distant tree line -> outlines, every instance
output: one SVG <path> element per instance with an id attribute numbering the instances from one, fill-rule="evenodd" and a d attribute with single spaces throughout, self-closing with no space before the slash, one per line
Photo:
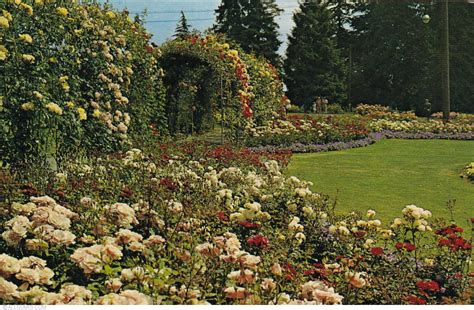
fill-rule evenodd
<path id="1" fill-rule="evenodd" d="M 301 1 L 293 17 L 295 24 L 288 39 L 289 43 L 283 60 L 278 53 L 281 43 L 279 39 L 278 25 L 275 20 L 282 12 L 274 0 L 223 0 L 216 11 L 216 22 L 211 31 L 224 34 L 229 40 L 240 44 L 244 51 L 265 57 L 279 69 L 284 77 L 288 96 L 294 104 L 310 109 L 318 96 L 347 107 L 361 102 L 387 105 L 400 110 L 413 110 L 421 114 L 425 111 L 425 98 L 432 102 L 432 111 L 440 111 L 442 103 L 441 85 L 442 29 L 442 1 L 358 1 L 336 0 L 319 1 L 315 0 Z M 474 5 L 466 2 L 454 2 L 449 4 L 450 31 L 451 93 L 451 107 L 453 111 L 474 113 Z M 188 29 L 183 13 L 176 36 L 181 38 Z M 423 16 L 429 16 L 429 23 L 422 21 Z"/>

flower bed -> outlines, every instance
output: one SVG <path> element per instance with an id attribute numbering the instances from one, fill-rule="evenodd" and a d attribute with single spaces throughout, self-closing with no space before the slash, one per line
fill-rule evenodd
<path id="1" fill-rule="evenodd" d="M 472 162 L 465 167 L 464 168 L 461 174 L 461 177 L 466 178 L 472 181 L 474 181 L 474 162 Z"/>
<path id="2" fill-rule="evenodd" d="M 453 121 L 449 123 L 444 123 L 439 120 L 434 120 L 424 121 L 420 120 L 404 121 L 393 121 L 381 119 L 368 122 L 368 127 L 375 132 L 380 132 L 386 130 L 395 132 L 399 132 L 417 134 L 449 134 L 453 135 L 462 134 L 472 134 L 474 131 L 474 123 L 468 123 Z"/>
<path id="3" fill-rule="evenodd" d="M 468 302 L 471 295 L 467 289 L 471 243 L 463 237 L 461 228 L 431 220 L 431 212 L 409 205 L 393 223 L 381 223 L 374 211 L 358 214 L 335 215 L 327 197 L 309 190 L 310 183 L 291 177 L 283 176 L 276 161 L 266 161 L 264 154 L 258 163 L 255 153 L 189 144 L 184 146 L 162 147 L 153 153 L 145 153 L 137 149 L 105 158 L 95 158 L 89 162 L 67 164 L 56 175 L 24 178 L 26 174 L 18 175 L 5 192 L 0 217 L 0 249 L 0 299 L 1 303 L 60 304 L 265 304 L 455 303 Z"/>
<path id="4" fill-rule="evenodd" d="M 373 144 L 384 136 L 379 134 L 375 134 L 363 139 L 362 139 L 345 142 L 332 142 L 324 144 L 306 144 L 296 143 L 291 145 L 287 147 L 287 150 L 296 153 L 315 153 L 331 151 L 337 151 L 356 148 L 365 147 Z M 253 151 L 258 152 L 267 152 L 272 153 L 282 149 L 281 146 L 277 146 L 266 145 L 266 146 L 255 147 L 249 148 Z"/>
<path id="5" fill-rule="evenodd" d="M 434 139 L 457 140 L 474 140 L 474 132 L 454 133 L 439 133 L 423 132 L 417 133 L 405 132 L 401 132 L 385 130 L 377 134 L 380 136 L 390 139 Z"/>
<path id="6" fill-rule="evenodd" d="M 387 138 L 410 139 L 441 139 L 474 140 L 474 121 L 470 115 L 462 114 L 456 114 L 448 124 L 439 119 L 428 119 L 418 118 L 411 112 L 392 112 L 388 107 L 378 106 L 358 105 L 357 115 L 329 116 L 320 116 L 312 117 L 308 115 L 290 115 L 285 119 L 279 119 L 268 122 L 266 126 L 256 127 L 248 127 L 246 144 L 256 150 L 265 150 L 286 149 L 296 152 L 317 152 L 339 150 L 366 146 L 371 144 L 383 137 Z"/>
<path id="7" fill-rule="evenodd" d="M 371 119 L 383 119 L 395 121 L 409 121 L 417 119 L 415 113 L 411 111 L 403 112 L 392 111 L 390 107 L 379 105 L 374 105 L 360 104 L 355 108 L 355 113 L 360 115 L 365 116 Z"/>
<path id="8" fill-rule="evenodd" d="M 310 116 L 288 116 L 288 119 L 279 119 L 274 121 L 268 122 L 266 126 L 247 128 L 248 137 L 246 141 L 247 145 L 252 147 L 270 145 L 285 147 L 290 147 L 293 145 L 305 145 L 324 144 L 334 142 L 347 142 L 367 138 L 369 133 L 365 126 L 365 122 L 359 118 L 343 117 L 326 117 L 317 119 Z"/>

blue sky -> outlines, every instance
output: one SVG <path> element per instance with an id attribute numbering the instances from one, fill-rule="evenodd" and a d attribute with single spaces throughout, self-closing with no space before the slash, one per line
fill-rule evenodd
<path id="1" fill-rule="evenodd" d="M 173 35 L 178 18 L 179 19 L 181 9 L 185 13 L 190 25 L 194 28 L 201 31 L 206 29 L 213 24 L 215 19 L 214 11 L 218 6 L 221 0 L 179 0 L 175 1 L 171 0 L 109 0 L 108 2 L 118 9 L 126 8 L 134 15 L 147 9 L 149 14 L 146 18 L 146 27 L 154 36 L 152 40 L 160 44 Z M 283 53 L 286 47 L 285 41 L 293 25 L 292 18 L 292 13 L 298 6 L 297 0 L 277 0 L 278 5 L 285 10 L 277 20 L 280 26 L 280 40 L 284 42 L 280 50 Z"/>

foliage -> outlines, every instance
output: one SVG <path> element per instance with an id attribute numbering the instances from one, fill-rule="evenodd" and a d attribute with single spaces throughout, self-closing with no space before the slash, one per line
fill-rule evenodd
<path id="1" fill-rule="evenodd" d="M 345 112 L 341 105 L 336 103 L 334 104 L 328 104 L 327 109 L 327 113 L 330 114 L 344 114 Z"/>
<path id="2" fill-rule="evenodd" d="M 183 11 L 181 11 L 181 17 L 176 28 L 175 35 L 173 36 L 180 39 L 184 39 L 191 34 L 189 29 L 190 27 L 188 23 L 185 15 Z"/>
<path id="3" fill-rule="evenodd" d="M 149 35 L 142 26 L 131 21 L 126 13 L 115 12 L 109 8 L 87 3 L 79 5 L 71 1 L 1 1 L 0 6 L 2 13 L 2 28 L 0 34 L 0 69 L 1 73 L 0 94 L 0 146 L 2 153 L 11 160 L 39 157 L 54 157 L 59 161 L 65 154 L 93 150 L 112 151 L 128 143 L 128 133 L 143 133 L 153 119 L 162 130 L 162 107 L 161 84 L 154 54 L 158 52 L 148 45 Z"/>
<path id="4" fill-rule="evenodd" d="M 291 104 L 288 104 L 285 108 L 286 112 L 289 113 L 303 113 L 304 111 L 299 106 Z"/>
<path id="5" fill-rule="evenodd" d="M 441 110 L 441 71 L 439 59 L 442 48 L 442 18 L 439 8 L 445 4 L 441 2 L 426 3 L 400 2 L 391 1 L 383 3 L 360 3 L 352 14 L 351 23 L 354 30 L 351 34 L 353 69 L 352 96 L 355 101 L 378 102 L 402 110 L 413 110 L 420 114 L 424 111 L 423 102 L 427 97 L 435 110 Z M 472 92 L 468 81 L 472 80 L 474 71 L 468 64 L 472 62 L 472 54 L 468 51 L 472 43 L 474 27 L 472 27 L 474 10 L 470 3 L 449 3 L 451 63 L 452 110 L 472 113 Z M 425 13 L 431 17 L 429 24 L 423 24 L 421 18 Z"/>
<path id="6" fill-rule="evenodd" d="M 300 4 L 300 10 L 295 13 L 294 17 L 295 25 L 289 38 L 289 45 L 286 54 L 286 59 L 284 64 L 285 82 L 288 88 L 288 96 L 293 103 L 303 107 L 308 111 L 312 106 L 314 101 L 318 96 L 326 98 L 331 102 L 342 104 L 345 100 L 344 65 L 337 49 L 335 40 L 333 36 L 335 29 L 330 12 L 326 5 L 311 1 L 305 1 Z"/>
<path id="7" fill-rule="evenodd" d="M 472 3 L 450 3 L 449 13 L 450 23 L 450 52 L 452 73 L 451 74 L 452 97 L 451 100 L 452 110 L 467 113 L 474 113 L 474 107 L 472 103 L 474 100 L 474 95 L 471 82 L 474 78 L 474 69 L 470 65 L 474 60 L 474 56 L 471 52 L 472 41 L 474 36 L 474 9 Z"/>
<path id="8" fill-rule="evenodd" d="M 260 57 L 264 57 L 275 66 L 280 67 L 280 58 L 278 51 L 281 42 L 278 38 L 278 25 L 275 19 L 281 12 L 274 0 L 265 1 L 253 0 L 223 0 L 216 11 L 216 23 L 213 28 L 215 32 L 223 34 L 229 39 L 237 43 L 245 52 L 254 54 Z"/>

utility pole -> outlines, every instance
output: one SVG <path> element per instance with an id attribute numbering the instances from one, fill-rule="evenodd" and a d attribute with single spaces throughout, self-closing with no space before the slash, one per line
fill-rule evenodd
<path id="1" fill-rule="evenodd" d="M 442 73 L 442 94 L 443 104 L 442 102 L 443 117 L 444 123 L 449 121 L 451 105 L 450 84 L 450 59 L 449 36 L 449 0 L 444 0 L 444 3 L 441 4 L 442 17 L 443 21 L 443 27 L 441 55 Z"/>

